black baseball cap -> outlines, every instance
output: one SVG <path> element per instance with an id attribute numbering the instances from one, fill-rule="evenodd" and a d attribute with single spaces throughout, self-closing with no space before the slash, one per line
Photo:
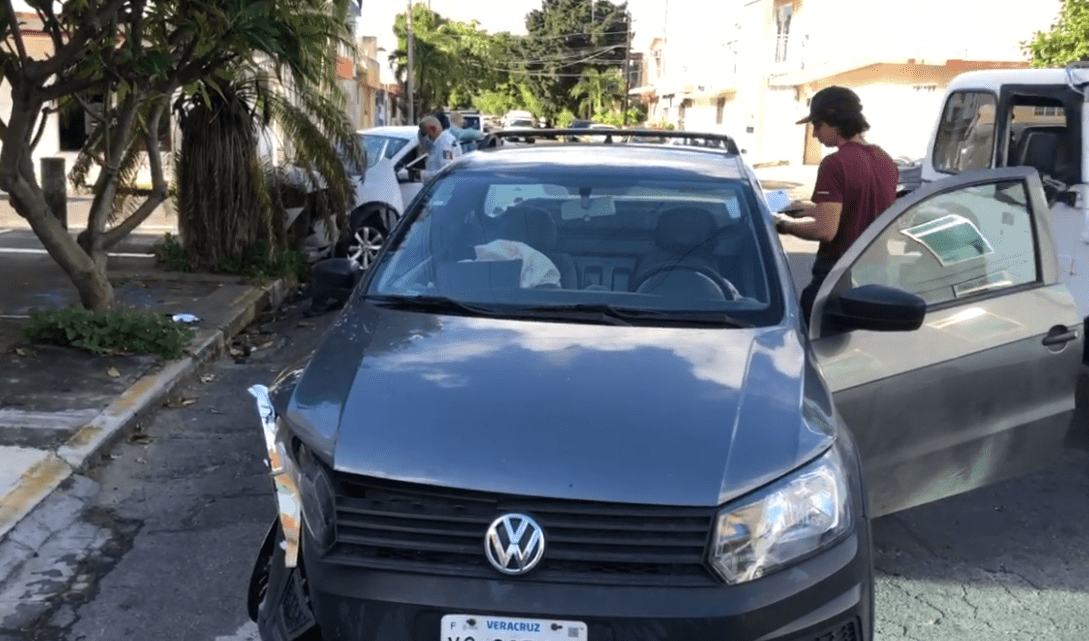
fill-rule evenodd
<path id="1" fill-rule="evenodd" d="M 811 97 L 809 108 L 809 115 L 797 121 L 796 124 L 803 124 L 815 121 L 827 122 L 836 120 L 838 116 L 862 113 L 862 104 L 857 94 L 849 88 L 840 86 L 831 86 L 820 90 Z"/>

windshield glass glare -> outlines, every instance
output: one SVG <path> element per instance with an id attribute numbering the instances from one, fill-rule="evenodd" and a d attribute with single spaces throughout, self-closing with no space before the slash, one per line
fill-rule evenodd
<path id="1" fill-rule="evenodd" d="M 367 153 L 368 164 L 368 168 L 373 167 L 381 158 L 391 158 L 407 144 L 409 140 L 402 138 L 373 135 L 360 135 L 361 141 Z"/>
<path id="2" fill-rule="evenodd" d="M 660 319 L 664 312 L 707 314 L 717 312 L 744 323 L 762 325 L 778 322 L 783 309 L 772 251 L 750 186 L 741 180 L 663 180 L 610 173 L 575 173 L 543 177 L 538 173 L 490 173 L 464 169 L 439 178 L 424 191 L 409 214 L 409 227 L 389 248 L 370 282 L 368 295 L 445 297 L 461 303 L 493 308 L 545 310 L 573 306 L 605 306 L 647 312 Z"/>

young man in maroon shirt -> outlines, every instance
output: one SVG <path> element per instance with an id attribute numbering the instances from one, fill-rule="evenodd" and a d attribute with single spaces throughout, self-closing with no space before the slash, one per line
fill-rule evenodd
<path id="1" fill-rule="evenodd" d="M 808 322 L 816 294 L 832 267 L 869 225 L 894 202 L 899 175 L 898 168 L 890 156 L 878 146 L 865 142 L 862 134 L 869 129 L 859 97 L 849 88 L 831 85 L 813 95 L 808 116 L 796 124 L 812 123 L 814 137 L 824 146 L 838 148 L 835 152 L 824 158 L 820 165 L 811 202 L 795 201 L 784 210 L 803 220 L 779 217 L 775 226 L 778 232 L 820 242 L 812 273 L 812 281 L 801 291 L 800 302 L 804 319 Z"/>

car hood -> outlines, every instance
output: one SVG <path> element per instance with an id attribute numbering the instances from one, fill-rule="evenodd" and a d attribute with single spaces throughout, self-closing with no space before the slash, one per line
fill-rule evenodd
<path id="1" fill-rule="evenodd" d="M 296 431 L 341 472 L 488 492 L 582 500 L 689 506 L 718 505 L 775 479 L 822 452 L 832 441 L 831 420 L 803 420 L 803 391 L 806 386 L 806 351 L 797 332 L 789 328 L 734 329 L 652 328 L 443 316 L 386 309 L 363 303 L 341 315 L 299 379 L 285 413 Z"/>

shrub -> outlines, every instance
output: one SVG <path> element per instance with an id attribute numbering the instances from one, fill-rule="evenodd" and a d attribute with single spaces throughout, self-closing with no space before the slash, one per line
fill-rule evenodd
<path id="1" fill-rule="evenodd" d="M 192 329 L 180 325 L 165 316 L 152 312 L 129 310 L 106 312 L 96 312 L 78 307 L 72 306 L 62 310 L 38 310 L 33 312 L 23 333 L 30 342 L 80 348 L 95 354 L 156 354 L 165 359 L 173 359 L 180 356 L 187 342 L 194 334 Z"/>
<path id="2" fill-rule="evenodd" d="M 244 249 L 240 256 L 228 258 L 221 261 L 212 268 L 212 273 L 236 275 L 260 281 L 283 277 L 294 278 L 297 282 L 304 283 L 309 281 L 310 265 L 303 250 L 298 248 L 271 250 L 268 242 L 261 242 Z M 156 246 L 156 254 L 161 265 L 168 271 L 193 272 L 194 268 L 187 257 L 184 249 L 174 236 L 167 232 L 162 243 Z"/>
<path id="3" fill-rule="evenodd" d="M 165 268 L 171 271 L 188 272 L 192 272 L 192 266 L 187 258 L 183 247 L 172 234 L 166 233 L 161 244 L 156 245 L 155 250 L 159 263 Z"/>

